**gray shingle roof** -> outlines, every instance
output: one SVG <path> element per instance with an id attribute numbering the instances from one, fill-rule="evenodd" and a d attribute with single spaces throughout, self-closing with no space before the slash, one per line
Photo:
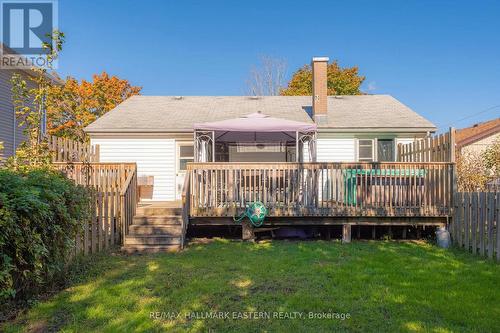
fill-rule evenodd
<path id="1" fill-rule="evenodd" d="M 179 99 L 173 96 L 133 96 L 87 127 L 86 131 L 90 133 L 117 132 L 168 132 L 191 131 L 194 123 L 222 120 L 238 117 L 259 111 L 273 117 L 305 122 L 312 122 L 310 116 L 312 100 L 311 96 L 267 96 L 256 98 L 244 96 L 185 96 Z M 328 96 L 328 115 L 318 124 L 318 128 L 343 130 L 354 129 L 407 129 L 413 131 L 432 131 L 436 128 L 431 122 L 419 115 L 390 95 L 360 95 L 356 96 Z"/>

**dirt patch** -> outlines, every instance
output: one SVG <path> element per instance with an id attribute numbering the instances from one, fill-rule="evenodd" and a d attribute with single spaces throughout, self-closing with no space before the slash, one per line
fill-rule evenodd
<path id="1" fill-rule="evenodd" d="M 295 292 L 296 291 L 293 287 L 288 285 L 270 284 L 264 284 L 262 285 L 257 285 L 250 288 L 250 292 L 253 293 L 269 293 L 274 294 L 278 293 L 287 294 L 291 294 Z"/>
<path id="2" fill-rule="evenodd" d="M 27 328 L 27 332 L 34 333 L 51 332 L 48 327 L 47 321 L 41 320 L 30 324 Z"/>

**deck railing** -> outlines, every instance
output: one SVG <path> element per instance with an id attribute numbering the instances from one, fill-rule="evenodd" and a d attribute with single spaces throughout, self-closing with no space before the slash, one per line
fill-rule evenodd
<path id="1" fill-rule="evenodd" d="M 120 194 L 120 221 L 122 229 L 122 238 L 129 234 L 129 228 L 133 221 L 133 217 L 135 216 L 136 212 L 136 208 L 138 200 L 137 189 L 137 174 L 135 170 L 129 173 L 121 189 Z"/>
<path id="2" fill-rule="evenodd" d="M 249 202 L 262 201 L 269 210 L 269 216 L 435 216 L 449 216 L 452 205 L 454 163 L 398 163 L 189 163 L 188 170 L 191 178 L 190 187 L 190 217 L 213 216 L 233 216 L 241 213 Z"/>
<path id="3" fill-rule="evenodd" d="M 182 191 L 182 218 L 181 241 L 181 248 L 184 248 L 187 229 L 189 224 L 189 217 L 190 201 L 191 191 L 190 193 L 191 186 L 190 181 L 191 181 L 190 177 L 186 176 L 184 180 L 184 183 Z"/>
<path id="4" fill-rule="evenodd" d="M 78 184 L 90 188 L 92 197 L 90 202 L 92 214 L 91 219 L 85 225 L 81 234 L 76 237 L 76 253 L 88 254 L 97 252 L 119 243 L 123 240 L 123 236 L 128 233 L 128 227 L 131 223 L 136 209 L 137 199 L 137 176 L 135 163 L 88 163 L 77 162 L 73 163 L 53 163 L 55 167 L 64 173 L 66 177 L 73 180 Z"/>

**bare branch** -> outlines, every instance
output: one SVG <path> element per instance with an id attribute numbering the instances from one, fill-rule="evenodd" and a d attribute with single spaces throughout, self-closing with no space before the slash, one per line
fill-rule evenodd
<path id="1" fill-rule="evenodd" d="M 287 65 L 285 60 L 281 58 L 275 58 L 268 56 L 261 56 L 259 60 L 259 65 L 253 67 L 250 71 L 250 75 L 247 84 L 249 95 L 260 96 L 275 96 L 280 94 L 280 92 L 285 86 L 286 73 Z"/>

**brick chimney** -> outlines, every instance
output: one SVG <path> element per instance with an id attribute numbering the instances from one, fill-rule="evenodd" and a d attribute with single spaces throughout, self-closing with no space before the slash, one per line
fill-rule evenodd
<path id="1" fill-rule="evenodd" d="M 321 119 L 321 116 L 325 117 L 327 114 L 327 66 L 329 59 L 328 57 L 313 57 L 312 62 L 312 75 L 313 73 L 312 86 L 313 97 L 312 106 L 312 113 L 314 121 L 318 121 L 318 115 Z"/>

